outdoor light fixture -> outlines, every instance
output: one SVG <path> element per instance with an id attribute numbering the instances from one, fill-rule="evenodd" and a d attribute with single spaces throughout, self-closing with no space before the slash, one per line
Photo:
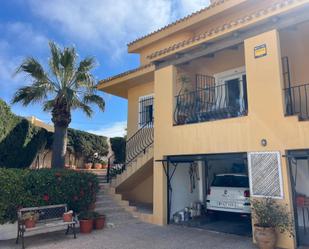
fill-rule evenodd
<path id="1" fill-rule="evenodd" d="M 264 147 L 268 146 L 267 145 L 267 140 L 266 139 L 262 139 L 261 141 L 261 145 Z"/>

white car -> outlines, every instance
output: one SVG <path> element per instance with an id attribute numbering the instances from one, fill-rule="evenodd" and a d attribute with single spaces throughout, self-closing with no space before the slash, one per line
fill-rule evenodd
<path id="1" fill-rule="evenodd" d="M 251 214 L 250 200 L 249 179 L 247 175 L 243 174 L 219 174 L 215 176 L 215 177 L 208 191 L 207 196 L 207 210 L 220 211 L 248 214 Z"/>

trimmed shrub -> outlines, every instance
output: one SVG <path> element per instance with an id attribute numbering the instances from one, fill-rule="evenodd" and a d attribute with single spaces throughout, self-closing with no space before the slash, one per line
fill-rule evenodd
<path id="1" fill-rule="evenodd" d="M 0 142 L 5 138 L 21 119 L 12 113 L 10 108 L 4 101 L 0 99 Z"/>
<path id="2" fill-rule="evenodd" d="M 125 138 L 121 137 L 113 137 L 115 138 L 110 138 L 111 147 L 114 153 L 115 157 L 117 163 L 123 163 L 125 162 L 126 152 L 125 153 L 126 147 L 126 142 Z"/>
<path id="3" fill-rule="evenodd" d="M 31 125 L 29 121 L 17 116 L 12 113 L 9 106 L 5 102 L 0 99 L 0 163 L 0 167 L 15 168 L 24 168 L 29 167 L 35 158 L 39 150 L 41 150 L 47 143 L 47 130 Z"/>
<path id="4" fill-rule="evenodd" d="M 68 129 L 68 149 L 69 151 L 74 153 L 77 155 L 86 157 L 87 159 L 92 158 L 95 153 L 97 153 L 101 156 L 106 156 L 108 153 L 108 145 L 106 137 L 96 135 L 86 132 L 78 130 L 72 129 Z"/>
<path id="5" fill-rule="evenodd" d="M 42 128 L 33 126 L 29 121 L 15 115 L 11 112 L 10 108 L 4 101 L 0 99 L 0 167 L 11 168 L 28 168 L 35 159 L 38 153 L 43 149 L 50 150 L 52 147 L 53 137 L 53 133 L 49 132 Z M 94 153 L 98 153 L 102 156 L 106 156 L 108 153 L 108 144 L 105 137 L 96 135 L 73 129 L 68 129 L 68 144 L 67 148 L 69 153 L 75 153 L 76 156 L 89 158 L 93 156 Z"/>
<path id="6" fill-rule="evenodd" d="M 22 119 L 10 132 L 0 143 L 0 155 L 1 153 L 0 161 L 0 165 L 9 168 L 25 168 L 29 167 L 35 158 L 38 152 L 46 145 L 47 141 L 47 131 L 44 129 L 36 127 L 30 124 L 26 119 Z"/>
<path id="7" fill-rule="evenodd" d="M 19 208 L 59 204 L 68 204 L 68 208 L 78 213 L 87 210 L 90 205 L 95 202 L 96 194 L 99 189 L 99 184 L 97 176 L 91 173 L 78 172 L 70 170 L 54 170 L 49 169 L 31 170 L 9 169 L 0 169 L 0 224 L 17 221 L 17 211 Z"/>

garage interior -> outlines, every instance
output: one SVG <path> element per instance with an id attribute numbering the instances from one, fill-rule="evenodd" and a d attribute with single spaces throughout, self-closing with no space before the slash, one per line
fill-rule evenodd
<path id="1" fill-rule="evenodd" d="M 288 160 L 290 168 L 290 172 L 292 188 L 294 200 L 294 212 L 296 232 L 297 238 L 297 242 L 299 246 L 309 246 L 309 180 L 309 150 L 302 150 L 298 151 L 290 151 L 288 154 Z"/>
<path id="2" fill-rule="evenodd" d="M 251 218 L 250 214 L 244 214 L 229 212 L 216 212 L 207 210 L 207 194 L 214 179 L 215 175 L 222 174 L 243 174 L 248 175 L 247 153 L 233 153 L 229 154 L 198 155 L 174 156 L 169 156 L 162 162 L 168 177 L 168 211 L 169 223 L 178 225 L 194 227 L 202 229 L 250 237 L 252 236 Z"/>

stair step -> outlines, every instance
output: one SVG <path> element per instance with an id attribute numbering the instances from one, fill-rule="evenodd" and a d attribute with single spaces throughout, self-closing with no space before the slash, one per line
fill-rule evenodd
<path id="1" fill-rule="evenodd" d="M 129 213 L 122 207 L 115 207 L 117 206 L 106 207 L 102 206 L 104 207 L 96 207 L 95 210 L 96 211 L 100 213 L 102 213 L 108 216 L 110 216 L 126 214 Z"/>

